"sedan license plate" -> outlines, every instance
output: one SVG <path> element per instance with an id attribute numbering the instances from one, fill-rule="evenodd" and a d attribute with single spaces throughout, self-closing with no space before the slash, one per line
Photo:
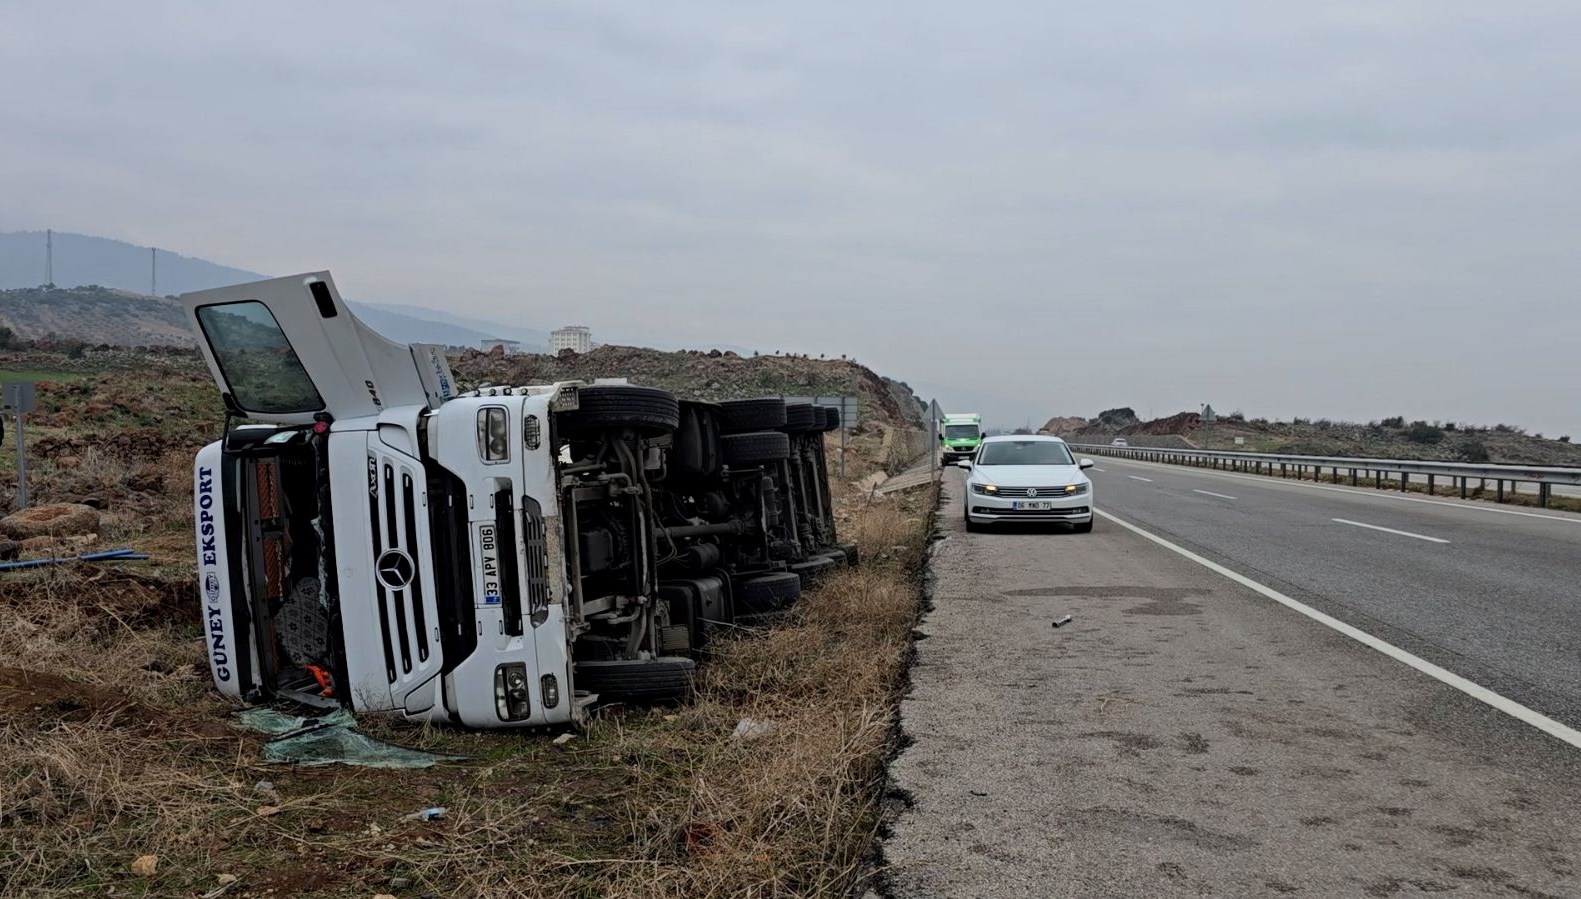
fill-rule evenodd
<path id="1" fill-rule="evenodd" d="M 1015 501 L 1012 507 L 1015 510 L 1049 510 L 1053 508 L 1053 503 L 1048 501 Z"/>

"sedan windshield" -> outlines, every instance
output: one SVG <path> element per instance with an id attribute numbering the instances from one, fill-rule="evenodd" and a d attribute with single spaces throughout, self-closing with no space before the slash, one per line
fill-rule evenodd
<path id="1" fill-rule="evenodd" d="M 1073 457 L 1064 443 L 1046 440 L 996 441 L 983 444 L 979 451 L 976 464 L 980 466 L 993 465 L 1074 465 Z"/>

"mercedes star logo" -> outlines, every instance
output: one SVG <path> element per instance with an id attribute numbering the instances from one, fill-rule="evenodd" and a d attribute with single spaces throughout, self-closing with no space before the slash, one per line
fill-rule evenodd
<path id="1" fill-rule="evenodd" d="M 383 553 L 378 559 L 376 565 L 376 574 L 380 582 L 386 587 L 393 590 L 404 590 L 413 580 L 415 573 L 415 565 L 410 556 L 401 550 L 391 549 Z"/>

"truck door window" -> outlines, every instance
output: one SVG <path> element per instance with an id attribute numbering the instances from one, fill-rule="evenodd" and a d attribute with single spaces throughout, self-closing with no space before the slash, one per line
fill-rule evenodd
<path id="1" fill-rule="evenodd" d="M 267 306 L 254 300 L 201 307 L 195 311 L 197 317 L 235 403 L 244 411 L 268 414 L 288 414 L 320 411 L 324 403 L 302 363 Z"/>

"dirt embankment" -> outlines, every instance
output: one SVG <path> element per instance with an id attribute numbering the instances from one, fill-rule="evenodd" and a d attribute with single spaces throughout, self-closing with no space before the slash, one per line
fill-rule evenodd
<path id="1" fill-rule="evenodd" d="M 603 377 L 626 377 L 634 383 L 667 389 L 684 398 L 714 401 L 770 395 L 858 395 L 864 420 L 904 427 L 921 427 L 923 406 L 906 385 L 884 377 L 858 363 L 845 359 L 816 359 L 800 356 L 743 356 L 719 350 L 666 352 L 643 348 L 606 345 L 585 354 L 542 355 L 538 354 L 505 355 L 470 351 L 452 359 L 453 369 L 463 384 L 527 385 Z"/>

